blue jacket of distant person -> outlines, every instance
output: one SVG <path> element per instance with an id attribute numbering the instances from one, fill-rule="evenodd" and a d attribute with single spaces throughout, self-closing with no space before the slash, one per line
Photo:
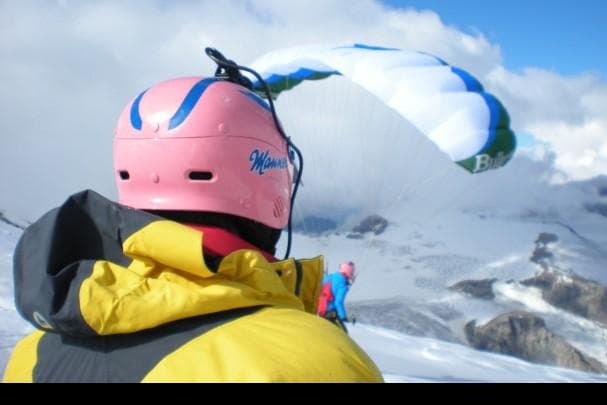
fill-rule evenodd
<path id="1" fill-rule="evenodd" d="M 332 301 L 327 302 L 327 312 L 332 311 L 336 311 L 338 318 L 342 320 L 347 320 L 347 315 L 344 302 L 350 286 L 346 277 L 341 272 L 336 272 L 325 275 L 323 279 L 323 285 L 331 281 L 331 291 L 334 298 Z"/>

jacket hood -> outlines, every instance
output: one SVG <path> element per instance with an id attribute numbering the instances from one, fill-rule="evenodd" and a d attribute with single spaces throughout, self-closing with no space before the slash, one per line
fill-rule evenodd
<path id="1" fill-rule="evenodd" d="M 203 254 L 204 233 L 184 225 L 114 203 L 88 189 L 69 197 L 63 205 L 49 212 L 25 230 L 16 248 L 14 259 L 15 297 L 18 311 L 37 328 L 69 335 L 84 336 L 131 333 L 178 320 L 232 309 L 259 306 L 277 306 L 293 308 L 315 313 L 323 270 L 323 257 L 297 261 L 292 259 L 270 263 L 256 250 L 239 250 L 224 257 L 215 273 L 205 265 Z"/>

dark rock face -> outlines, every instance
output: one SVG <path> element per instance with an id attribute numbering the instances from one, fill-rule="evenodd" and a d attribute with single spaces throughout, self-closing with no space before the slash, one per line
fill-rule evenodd
<path id="1" fill-rule="evenodd" d="M 585 206 L 586 210 L 592 213 L 596 213 L 605 217 L 607 217 L 607 204 L 603 203 L 595 203 L 591 204 L 586 204 Z"/>
<path id="2" fill-rule="evenodd" d="M 371 232 L 378 235 L 384 232 L 388 225 L 388 221 L 384 218 L 378 215 L 371 215 L 362 220 L 360 223 L 353 228 L 353 232 L 361 234 Z"/>
<path id="3" fill-rule="evenodd" d="M 607 195 L 607 186 L 599 186 L 597 190 L 598 195 L 602 197 L 606 197 Z"/>
<path id="4" fill-rule="evenodd" d="M 473 297 L 486 300 L 491 300 L 495 298 L 492 288 L 493 283 L 498 280 L 494 278 L 493 279 L 473 280 L 464 280 L 457 283 L 449 287 L 449 289 L 473 296 Z"/>
<path id="5" fill-rule="evenodd" d="M 552 252 L 551 253 L 548 245 L 551 243 L 554 243 L 558 241 L 558 236 L 554 234 L 541 232 L 535 242 L 535 248 L 529 260 L 541 266 L 545 270 L 549 269 L 550 262 L 554 256 Z"/>
<path id="6" fill-rule="evenodd" d="M 542 292 L 543 299 L 554 306 L 574 313 L 578 315 L 595 321 L 607 326 L 607 288 L 593 281 L 574 275 L 564 275 L 555 271 L 545 271 L 532 278 L 522 281 L 521 284 L 539 288 Z"/>
<path id="7" fill-rule="evenodd" d="M 539 245 L 546 245 L 550 243 L 554 243 L 558 241 L 559 240 L 557 235 L 550 233 L 543 232 L 538 235 L 538 237 L 535 241 L 536 246 Z"/>
<path id="8" fill-rule="evenodd" d="M 584 354 L 546 328 L 545 322 L 540 318 L 528 312 L 515 311 L 500 315 L 485 325 L 477 327 L 474 320 L 465 325 L 466 336 L 471 346 L 478 349 L 514 356 L 531 362 L 575 369 L 587 372 L 607 373 L 607 368 L 597 360 Z"/>

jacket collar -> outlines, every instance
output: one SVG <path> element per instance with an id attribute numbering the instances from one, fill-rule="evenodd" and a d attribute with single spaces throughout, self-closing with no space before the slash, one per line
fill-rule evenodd
<path id="1" fill-rule="evenodd" d="M 277 260 L 274 256 L 269 253 L 262 250 L 230 232 L 221 228 L 217 227 L 187 223 L 186 225 L 192 228 L 203 232 L 204 238 L 204 253 L 210 255 L 224 257 L 235 251 L 244 249 L 257 251 L 265 257 L 268 262 L 276 262 Z"/>

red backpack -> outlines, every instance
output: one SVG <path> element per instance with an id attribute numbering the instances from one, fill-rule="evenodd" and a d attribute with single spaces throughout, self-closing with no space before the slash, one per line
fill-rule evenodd
<path id="1" fill-rule="evenodd" d="M 327 311 L 327 307 L 328 303 L 333 301 L 334 299 L 331 286 L 333 285 L 330 280 L 322 286 L 317 310 L 317 314 L 324 317 Z"/>

